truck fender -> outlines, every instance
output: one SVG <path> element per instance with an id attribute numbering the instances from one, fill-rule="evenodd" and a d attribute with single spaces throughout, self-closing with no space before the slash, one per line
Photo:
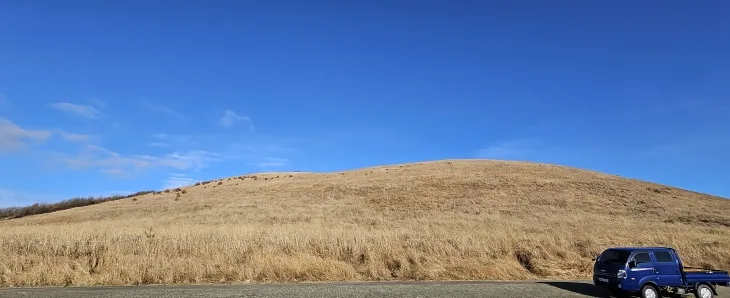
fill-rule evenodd
<path id="1" fill-rule="evenodd" d="M 639 289 L 646 285 L 651 285 L 657 289 L 661 289 L 655 282 L 651 281 L 644 281 L 642 280 L 639 286 Z"/>

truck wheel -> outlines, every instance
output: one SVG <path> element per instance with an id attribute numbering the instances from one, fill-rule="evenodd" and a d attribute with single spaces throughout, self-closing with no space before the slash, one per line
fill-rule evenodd
<path id="1" fill-rule="evenodd" d="M 656 287 L 652 286 L 654 285 L 646 284 L 648 285 L 643 285 L 641 288 L 641 297 L 644 298 L 660 298 L 660 294 Z"/>
<path id="2" fill-rule="evenodd" d="M 714 297 L 714 295 L 711 287 L 705 284 L 700 284 L 702 285 L 697 286 L 696 291 L 695 289 L 694 296 L 697 298 L 710 298 Z"/>

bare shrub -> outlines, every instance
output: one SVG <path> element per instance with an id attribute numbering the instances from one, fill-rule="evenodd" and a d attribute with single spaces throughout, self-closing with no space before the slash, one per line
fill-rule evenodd
<path id="1" fill-rule="evenodd" d="M 110 201 L 132 198 L 136 201 L 136 197 L 152 193 L 155 191 L 141 191 L 135 193 L 123 196 L 118 195 L 105 197 L 78 197 L 53 203 L 36 203 L 32 205 L 23 207 L 14 207 L 0 208 L 0 219 L 7 219 L 20 218 L 33 215 L 49 213 L 68 209 L 93 205 Z"/>

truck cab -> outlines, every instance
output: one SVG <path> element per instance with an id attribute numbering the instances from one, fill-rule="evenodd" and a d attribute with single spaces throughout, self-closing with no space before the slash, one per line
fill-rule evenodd
<path id="1" fill-rule="evenodd" d="M 609 289 L 616 296 L 625 296 L 629 294 L 638 294 L 645 298 L 656 298 L 666 294 L 684 294 L 695 293 L 695 297 L 710 298 L 717 295 L 716 286 L 730 286 L 730 276 L 727 271 L 710 269 L 692 268 L 699 270 L 691 271 L 689 267 L 684 267 L 678 254 L 674 249 L 663 247 L 619 247 L 606 249 L 595 260 L 593 271 L 593 282 L 595 286 Z"/>

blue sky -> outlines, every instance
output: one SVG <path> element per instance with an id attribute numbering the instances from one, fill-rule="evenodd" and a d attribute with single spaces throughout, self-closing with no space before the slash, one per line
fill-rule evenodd
<path id="1" fill-rule="evenodd" d="M 73 1 L 10 0 L 0 3 L 0 206 L 161 188 L 259 171 L 332 171 L 387 164 L 451 158 L 484 158 L 526 160 L 568 165 L 730 197 L 730 1 L 490 1 Z"/>

